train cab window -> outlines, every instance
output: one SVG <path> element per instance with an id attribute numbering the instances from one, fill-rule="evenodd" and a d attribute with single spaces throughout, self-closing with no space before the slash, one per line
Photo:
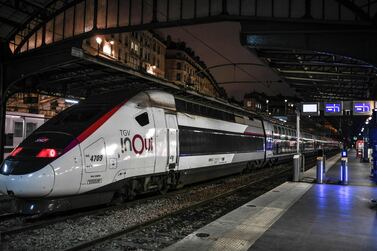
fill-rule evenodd
<path id="1" fill-rule="evenodd" d="M 274 133 L 277 134 L 278 132 L 277 128 L 278 127 L 274 126 Z"/>
<path id="2" fill-rule="evenodd" d="M 23 122 L 14 122 L 14 137 L 23 137 Z"/>
<path id="3" fill-rule="evenodd" d="M 135 119 L 138 123 L 140 126 L 144 126 L 149 124 L 149 120 L 148 113 L 146 112 L 143 113 L 135 117 Z"/>

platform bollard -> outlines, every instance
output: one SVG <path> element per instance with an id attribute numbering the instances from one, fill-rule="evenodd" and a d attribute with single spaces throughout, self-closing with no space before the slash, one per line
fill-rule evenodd
<path id="1" fill-rule="evenodd" d="M 346 185 L 348 184 L 348 161 L 347 152 L 348 151 L 344 150 L 341 155 L 342 156 L 341 159 L 340 177 L 340 180 L 341 184 Z"/>
<path id="2" fill-rule="evenodd" d="M 325 170 L 324 161 L 324 157 L 320 156 L 318 157 L 317 158 L 316 175 L 316 183 L 321 184 L 323 183 L 324 177 L 324 168 Z"/>
<path id="3" fill-rule="evenodd" d="M 298 182 L 300 178 L 300 160 L 301 162 L 300 154 L 297 154 L 293 156 L 293 167 L 294 165 L 293 172 L 294 172 L 293 175 L 293 181 Z"/>

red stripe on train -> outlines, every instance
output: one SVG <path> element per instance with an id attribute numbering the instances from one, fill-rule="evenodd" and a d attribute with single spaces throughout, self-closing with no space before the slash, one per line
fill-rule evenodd
<path id="1" fill-rule="evenodd" d="M 86 139 L 91 135 L 101 126 L 114 114 L 128 101 L 124 101 L 113 108 L 101 117 L 86 129 L 74 140 L 65 148 L 64 152 L 67 152 L 78 144 L 82 142 Z"/>

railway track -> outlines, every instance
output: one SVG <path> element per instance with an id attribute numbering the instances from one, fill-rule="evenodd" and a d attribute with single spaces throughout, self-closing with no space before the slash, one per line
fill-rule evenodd
<path id="1" fill-rule="evenodd" d="M 280 176 L 283 174 L 287 174 L 287 172 L 290 172 L 290 168 L 284 168 L 284 169 L 270 176 L 257 179 L 250 183 L 239 187 L 222 194 L 214 196 L 206 200 L 196 203 L 192 204 L 191 206 L 180 209 L 175 211 L 156 218 L 150 220 L 140 224 L 123 229 L 119 231 L 113 232 L 98 238 L 84 242 L 70 248 L 65 249 L 65 251 L 88 250 L 97 245 L 114 239 L 132 232 L 139 231 L 150 226 L 170 217 L 173 217 L 178 215 L 189 211 L 193 211 L 201 207 L 203 207 L 214 202 L 234 195 L 239 192 L 247 189 L 254 186 L 256 184 L 275 177 Z"/>
<path id="2" fill-rule="evenodd" d="M 15 218 L 19 216 L 19 214 L 13 213 L 3 213 L 5 214 L 1 214 L 0 217 L 0 222 L 2 222 L 2 221 Z"/>
<path id="3" fill-rule="evenodd" d="M 125 208 L 148 202 L 148 201 L 157 199 L 165 197 L 167 195 L 156 195 L 154 196 L 146 197 L 125 203 L 120 205 L 106 206 L 102 206 L 99 208 L 91 209 L 85 208 L 80 210 L 77 210 L 63 214 L 54 215 L 38 216 L 24 216 L 17 214 L 11 213 L 7 213 L 0 215 L 0 239 L 3 241 L 4 237 L 27 231 L 45 227 L 53 224 L 69 220 L 73 220 L 81 217 L 88 216 L 99 216 L 105 213 L 110 210 L 121 210 Z M 9 228 L 8 225 L 2 226 L 4 220 L 11 220 L 21 222 L 21 225 L 15 226 Z M 174 192 L 170 194 L 171 196 Z"/>
<path id="4" fill-rule="evenodd" d="M 7 236 L 35 229 L 42 228 L 49 225 L 53 224 L 86 216 L 91 216 L 100 215 L 107 212 L 111 210 L 121 210 L 126 208 L 131 207 L 145 203 L 149 201 L 155 200 L 166 197 L 186 193 L 191 190 L 194 185 L 190 185 L 185 188 L 176 191 L 172 191 L 166 194 L 160 194 L 152 196 L 144 195 L 136 200 L 127 202 L 121 205 L 105 206 L 98 207 L 94 209 L 86 208 L 69 212 L 65 214 L 52 215 L 42 216 L 23 216 L 18 214 L 12 213 L 5 213 L 0 216 L 0 237 L 2 240 Z M 212 181 L 200 183 L 199 185 L 214 184 L 220 184 L 230 178 L 226 177 Z M 21 223 L 21 224 L 14 226 L 15 222 Z M 13 222 L 4 222 L 8 220 Z"/>

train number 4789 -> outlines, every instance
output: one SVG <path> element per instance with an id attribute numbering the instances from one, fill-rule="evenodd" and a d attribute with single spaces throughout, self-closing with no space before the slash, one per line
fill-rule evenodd
<path id="1" fill-rule="evenodd" d="M 90 159 L 91 162 L 95 162 L 102 161 L 103 157 L 103 155 L 92 155 L 91 154 Z"/>

